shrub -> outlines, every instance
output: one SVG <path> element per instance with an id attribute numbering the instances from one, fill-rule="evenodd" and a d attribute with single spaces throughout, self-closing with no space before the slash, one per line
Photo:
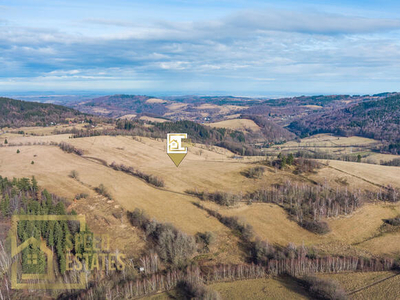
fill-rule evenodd
<path id="1" fill-rule="evenodd" d="M 169 262 L 176 266 L 183 266 L 187 264 L 188 260 L 194 252 L 196 248 L 195 238 L 177 230 L 172 226 L 167 226 L 158 226 L 159 233 L 157 237 L 158 243 L 157 249 L 161 259 L 165 261 Z"/>
<path id="2" fill-rule="evenodd" d="M 34 163 L 34 161 L 31 161 L 32 166 Z"/>
<path id="3" fill-rule="evenodd" d="M 198 197 L 201 200 L 206 200 L 211 201 L 223 206 L 232 206 L 236 205 L 242 200 L 242 196 L 240 195 L 222 192 L 218 191 L 213 193 L 203 192 L 199 192 L 196 190 L 186 190 L 185 193 Z"/>
<path id="4" fill-rule="evenodd" d="M 126 173 L 140 178 L 144 180 L 148 183 L 153 185 L 157 187 L 164 187 L 164 181 L 160 178 L 156 176 L 147 174 L 141 171 L 136 169 L 136 171 L 133 167 L 129 167 L 122 164 L 118 164 L 114 162 L 112 163 L 111 163 L 110 167 L 117 171 L 121 171 Z"/>
<path id="5" fill-rule="evenodd" d="M 315 160 L 312 160 L 303 158 L 299 158 L 295 160 L 294 165 L 296 166 L 296 170 L 295 172 L 296 174 L 309 173 L 315 172 L 315 169 L 320 169 L 322 166 L 322 164 Z"/>
<path id="6" fill-rule="evenodd" d="M 206 245 L 208 246 L 214 243 L 215 239 L 215 237 L 214 233 L 210 232 L 200 233 L 200 232 L 196 234 L 196 238 L 197 242 L 202 242 Z"/>
<path id="7" fill-rule="evenodd" d="M 381 164 L 380 162 L 381 165 L 394 166 L 400 166 L 400 158 L 396 158 L 394 159 L 386 162 L 381 160 Z"/>
<path id="8" fill-rule="evenodd" d="M 79 193 L 81 194 L 77 194 L 75 197 L 76 200 L 79 200 L 83 198 L 87 198 L 89 195 L 86 193 Z"/>
<path id="9" fill-rule="evenodd" d="M 266 241 L 262 241 L 258 239 L 253 243 L 252 248 L 253 249 L 251 249 L 253 261 L 257 264 L 267 264 L 268 260 L 271 259 L 275 258 L 275 250 L 274 246 L 270 244 Z"/>
<path id="10" fill-rule="evenodd" d="M 137 208 L 134 208 L 136 209 L 132 212 L 128 212 L 128 218 L 133 226 L 138 227 L 144 227 L 145 223 L 148 222 L 148 217 L 144 211 Z"/>
<path id="11" fill-rule="evenodd" d="M 302 226 L 302 227 L 310 231 L 318 234 L 322 234 L 322 235 L 327 233 L 330 232 L 329 224 L 324 221 L 305 221 L 301 224 Z"/>
<path id="12" fill-rule="evenodd" d="M 69 177 L 74 179 L 79 180 L 79 174 L 76 170 L 72 170 L 69 175 Z"/>
<path id="13" fill-rule="evenodd" d="M 302 281 L 305 286 L 307 290 L 311 295 L 313 299 L 330 300 L 343 300 L 347 299 L 346 294 L 337 281 L 327 279 L 323 279 L 311 276 L 307 276 L 302 279 Z"/>
<path id="14" fill-rule="evenodd" d="M 257 167 L 253 167 L 249 169 L 244 172 L 244 175 L 249 178 L 261 178 L 263 176 L 265 169 L 264 167 L 258 166 Z"/>
<path id="15" fill-rule="evenodd" d="M 61 142 L 58 146 L 64 151 L 68 153 L 74 153 L 80 156 L 84 154 L 84 151 L 75 147 L 74 146 L 64 142 Z M 56 145 L 58 144 L 54 144 Z"/>
<path id="16" fill-rule="evenodd" d="M 254 231 L 252 226 L 251 225 L 239 220 L 240 219 L 236 216 L 228 217 L 220 216 L 220 221 L 225 225 L 230 228 L 239 232 L 245 240 L 249 241 L 254 235 Z"/>
<path id="17" fill-rule="evenodd" d="M 20 152 L 20 150 L 18 148 L 16 152 L 18 155 Z"/>
<path id="18" fill-rule="evenodd" d="M 96 192 L 105 197 L 111 200 L 112 200 L 112 197 L 110 193 L 109 193 L 107 188 L 102 184 L 101 184 L 93 190 L 97 191 Z"/>
<path id="19" fill-rule="evenodd" d="M 397 217 L 389 219 L 384 219 L 383 222 L 389 224 L 393 226 L 399 226 L 400 224 L 400 216 L 397 216 Z"/>
<path id="20" fill-rule="evenodd" d="M 181 295 L 182 294 L 180 298 L 185 299 L 211 300 L 219 300 L 222 298 L 221 297 L 217 291 L 213 290 L 210 288 L 201 283 L 197 282 L 192 282 L 187 280 L 183 280 L 178 283 L 177 288 Z"/>

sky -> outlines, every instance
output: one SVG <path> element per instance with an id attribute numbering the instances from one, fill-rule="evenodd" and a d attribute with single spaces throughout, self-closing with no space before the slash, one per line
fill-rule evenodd
<path id="1" fill-rule="evenodd" d="M 307 94 L 370 94 L 388 91 L 400 91 L 400 1 L 394 1 L 297 1 L 219 0 L 154 0 L 136 1 L 120 0 L 108 1 L 98 0 L 6 1 L 0 0 L 0 94 L 15 93 L 133 93 L 160 95 L 177 94 L 202 94 L 257 95 L 261 96 Z"/>

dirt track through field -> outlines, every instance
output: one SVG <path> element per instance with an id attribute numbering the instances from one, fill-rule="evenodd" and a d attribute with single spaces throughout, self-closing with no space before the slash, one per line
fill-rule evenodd
<path id="1" fill-rule="evenodd" d="M 386 187 L 377 183 L 375 183 L 359 176 L 353 174 L 342 170 L 328 165 L 326 166 L 328 167 L 335 170 L 345 174 L 361 180 L 368 183 L 384 189 L 386 189 Z"/>
<path id="2" fill-rule="evenodd" d="M 400 273 L 398 273 L 393 275 L 392 275 L 383 279 L 377 281 L 373 283 L 358 289 L 350 292 L 349 291 L 348 295 L 352 295 L 359 292 L 369 288 L 373 286 L 378 284 L 395 277 L 400 275 Z"/>

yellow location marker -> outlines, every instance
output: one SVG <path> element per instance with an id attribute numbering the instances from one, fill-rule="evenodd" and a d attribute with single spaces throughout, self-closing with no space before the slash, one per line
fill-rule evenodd
<path id="1" fill-rule="evenodd" d="M 171 133 L 167 134 L 167 153 L 176 166 L 177 167 L 178 167 L 187 154 L 187 147 L 183 146 L 184 140 L 188 139 L 187 138 L 187 134 L 185 133 Z"/>

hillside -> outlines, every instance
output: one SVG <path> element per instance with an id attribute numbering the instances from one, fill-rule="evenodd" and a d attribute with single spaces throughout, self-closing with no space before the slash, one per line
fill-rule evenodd
<path id="1" fill-rule="evenodd" d="M 310 135 L 318 133 L 333 133 L 345 136 L 356 135 L 376 139 L 384 140 L 390 142 L 398 141 L 400 137 L 400 94 L 375 101 L 367 101 L 345 108 L 333 111 L 329 113 L 324 113 L 317 115 L 310 115 L 303 118 L 290 124 L 288 128 L 301 135 Z"/>
<path id="2" fill-rule="evenodd" d="M 163 115 L 167 110 L 163 101 L 147 101 L 150 99 L 154 99 L 154 97 L 139 95 L 127 95 L 121 94 L 119 95 L 105 96 L 73 104 L 72 107 L 73 107 L 83 112 L 91 113 L 109 117 L 119 117 L 126 114 L 130 114 L 151 113 L 159 115 Z"/>
<path id="3" fill-rule="evenodd" d="M 66 123 L 68 118 L 77 118 L 84 119 L 85 115 L 73 109 L 62 106 L 51 104 L 46 104 L 34 102 L 30 102 L 0 97 L 0 127 L 9 127 L 32 126 L 44 126 L 49 125 L 52 123 Z"/>

